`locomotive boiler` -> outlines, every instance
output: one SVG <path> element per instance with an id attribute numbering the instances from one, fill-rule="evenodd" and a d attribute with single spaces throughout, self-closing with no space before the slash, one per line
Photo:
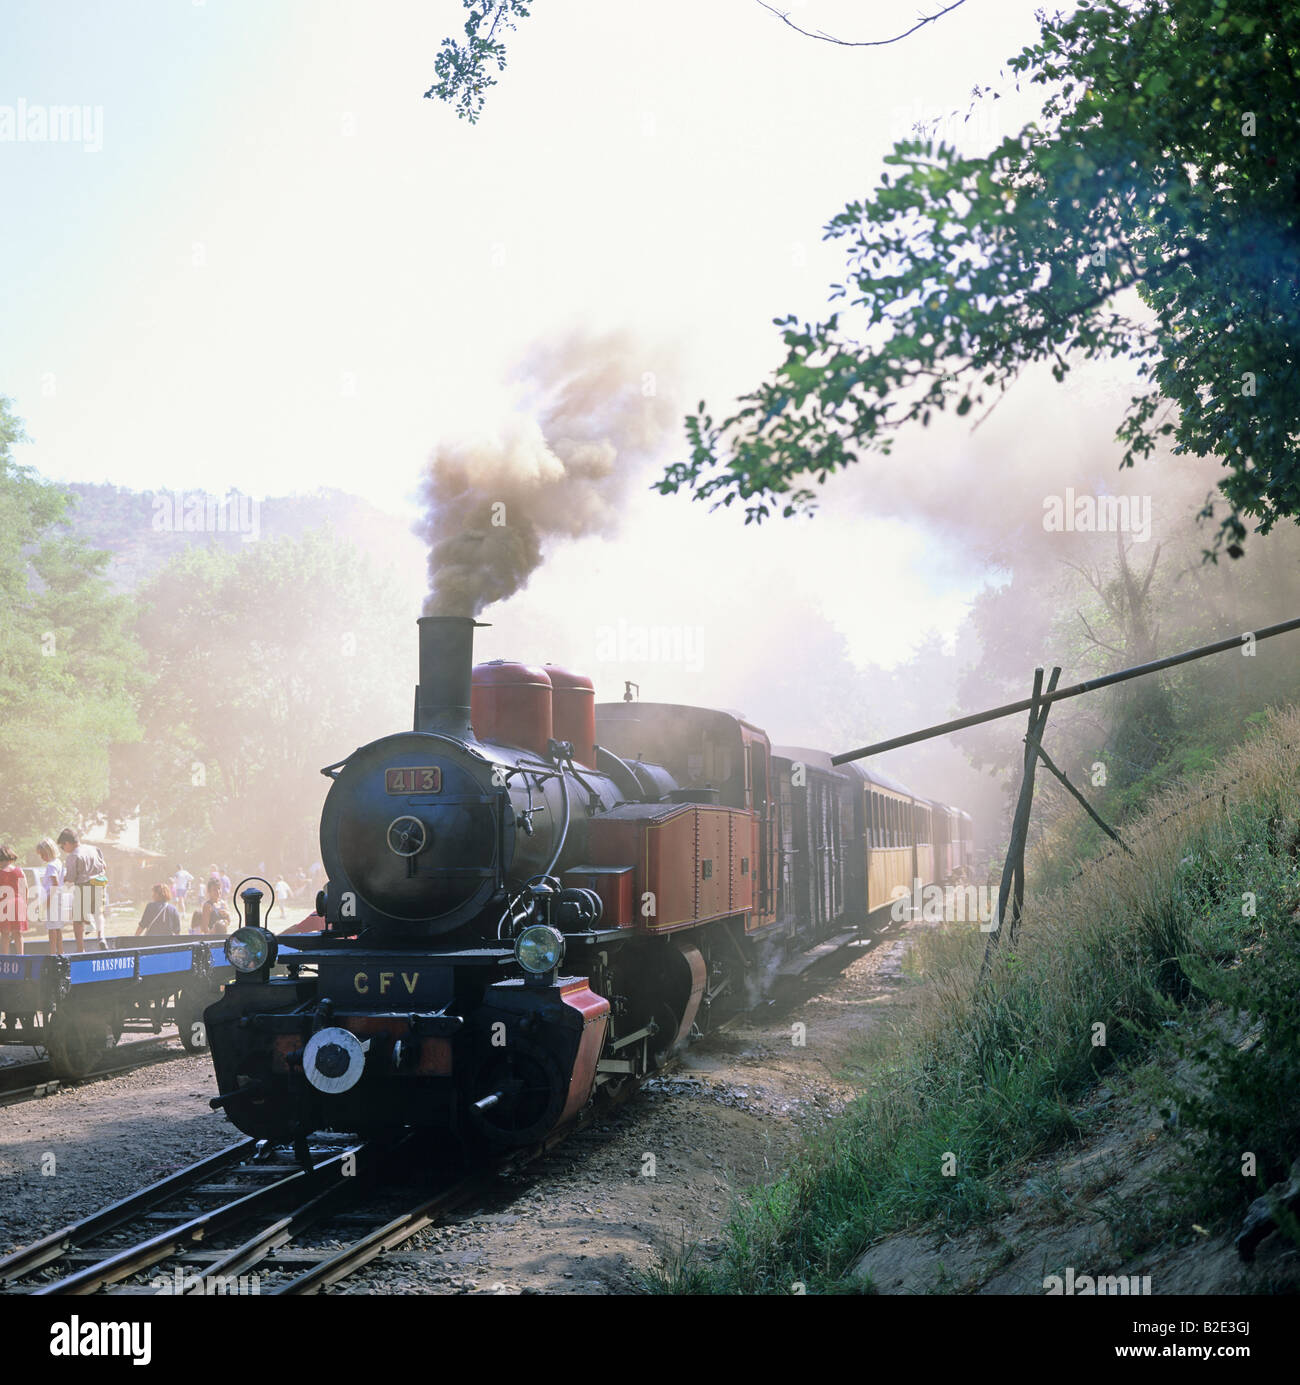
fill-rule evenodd
<path id="1" fill-rule="evenodd" d="M 601 1087 L 617 1093 L 660 1065 L 693 1034 L 750 1005 L 770 976 L 801 956 L 857 937 L 919 873 L 962 866 L 970 841 L 939 853 L 923 841 L 940 807 L 856 766 L 836 771 L 821 752 L 777 752 L 761 729 L 729 713 L 659 704 L 617 703 L 597 709 L 591 680 L 558 668 L 497 661 L 473 666 L 473 619 L 428 616 L 419 620 L 419 671 L 412 731 L 383 736 L 322 771 L 331 781 L 321 814 L 320 842 L 326 882 L 311 916 L 280 940 L 260 925 L 260 895 L 246 891 L 247 918 L 225 947 L 237 977 L 204 1015 L 220 1094 L 213 1100 L 248 1135 L 299 1142 L 316 1129 L 371 1133 L 405 1126 L 440 1131 L 470 1147 L 498 1150 L 535 1144 L 572 1119 Z"/>

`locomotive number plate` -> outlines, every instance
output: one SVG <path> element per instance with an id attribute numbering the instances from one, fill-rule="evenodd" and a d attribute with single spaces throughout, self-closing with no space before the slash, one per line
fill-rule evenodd
<path id="1" fill-rule="evenodd" d="M 438 793 L 441 789 L 441 769 L 437 766 L 430 767 L 392 768 L 385 769 L 385 786 L 387 794 L 408 795 L 418 793 Z"/>

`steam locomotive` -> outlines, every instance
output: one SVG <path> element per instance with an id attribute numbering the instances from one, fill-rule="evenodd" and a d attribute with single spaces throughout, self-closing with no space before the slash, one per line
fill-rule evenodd
<path id="1" fill-rule="evenodd" d="M 837 770 L 823 751 L 773 747 L 763 730 L 723 711 L 626 701 L 597 707 L 591 679 L 557 668 L 498 661 L 472 666 L 473 619 L 425 616 L 419 620 L 419 667 L 413 729 L 373 741 L 322 771 L 330 780 L 319 831 L 327 884 L 287 949 L 260 922 L 260 895 L 246 891 L 247 919 L 225 946 L 237 976 L 204 1014 L 220 1094 L 212 1102 L 250 1136 L 299 1141 L 315 1130 L 373 1133 L 402 1126 L 441 1131 L 473 1148 L 501 1151 L 538 1143 L 570 1121 L 602 1087 L 613 1095 L 662 1064 L 680 1044 L 755 1002 L 773 974 L 855 937 L 913 885 L 957 878 L 969 867 L 973 849 L 970 816 L 855 764 Z"/>

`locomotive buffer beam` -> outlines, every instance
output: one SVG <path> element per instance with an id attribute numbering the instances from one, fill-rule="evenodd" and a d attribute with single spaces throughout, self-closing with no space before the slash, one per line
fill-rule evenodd
<path id="1" fill-rule="evenodd" d="M 353 1017 L 359 1018 L 398 1021 L 409 1025 L 412 1034 L 421 1037 L 450 1037 L 460 1033 L 466 1024 L 462 1016 L 438 1012 L 376 1011 L 341 1011 L 336 1014 L 336 1020 L 346 1020 Z M 304 1030 L 304 1020 L 310 1018 L 300 1014 L 264 1013 L 250 1016 L 252 1028 L 260 1032 L 299 1034 Z"/>

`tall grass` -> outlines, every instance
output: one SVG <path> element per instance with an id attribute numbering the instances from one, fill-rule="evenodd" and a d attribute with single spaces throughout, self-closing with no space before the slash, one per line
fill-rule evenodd
<path id="1" fill-rule="evenodd" d="M 1275 713 L 1209 777 L 1162 793 L 1123 833 L 1138 859 L 1117 852 L 1086 863 L 1073 880 L 1046 892 L 1031 891 L 1015 949 L 1002 946 L 984 987 L 975 985 L 986 937 L 970 926 L 919 939 L 917 956 L 927 986 L 887 1054 L 877 1039 L 862 1048 L 870 1085 L 836 1122 L 812 1140 L 781 1179 L 744 1199 L 729 1224 L 723 1256 L 707 1276 L 708 1287 L 720 1291 L 787 1292 L 796 1281 L 813 1290 L 843 1289 L 844 1276 L 871 1241 L 920 1221 L 958 1229 L 1002 1207 L 1001 1179 L 1017 1162 L 1080 1135 L 1089 1117 L 1077 1108 L 1078 1098 L 1116 1063 L 1144 1058 L 1167 1039 L 1173 1016 L 1202 1012 L 1209 1001 L 1249 1009 L 1240 981 L 1225 991 L 1224 979 L 1254 947 L 1267 971 L 1269 959 L 1286 954 L 1273 979 L 1274 1034 L 1247 1071 L 1210 1049 L 1200 1056 L 1203 1084 L 1244 1083 L 1226 1129 L 1212 1127 L 1224 1094 L 1184 1098 L 1182 1107 L 1209 1145 L 1240 1143 L 1248 1127 L 1280 1152 L 1300 1125 L 1300 1115 L 1274 1120 L 1258 1133 L 1259 1103 L 1276 1100 L 1293 1079 L 1279 1051 L 1295 1039 L 1300 1010 L 1288 1020 L 1287 986 L 1300 992 L 1300 956 L 1295 957 L 1297 790 L 1300 779 L 1300 712 Z M 1255 916 L 1241 913 L 1254 882 Z M 689 1287 L 698 1290 L 704 1281 L 695 1271 Z"/>

